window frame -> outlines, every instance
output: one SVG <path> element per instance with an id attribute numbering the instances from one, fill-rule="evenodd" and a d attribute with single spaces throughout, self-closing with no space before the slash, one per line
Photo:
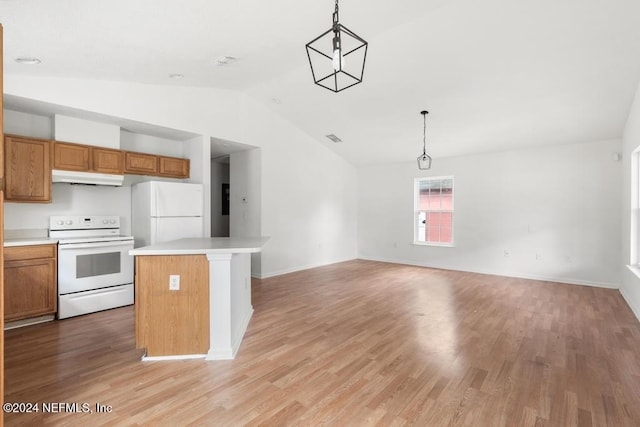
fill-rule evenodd
<path id="1" fill-rule="evenodd" d="M 414 186 L 413 190 L 414 196 L 413 223 L 413 245 L 426 246 L 454 247 L 455 237 L 454 229 L 455 207 L 455 181 L 453 175 L 446 175 L 448 176 L 419 177 L 414 179 Z M 418 239 L 419 225 L 419 216 L 421 212 L 451 212 L 451 242 L 441 242 L 421 241 Z M 447 179 L 451 180 L 452 186 L 451 209 L 430 210 L 418 209 L 419 205 L 419 191 L 421 182 L 426 181 L 447 180 Z"/>
<path id="2" fill-rule="evenodd" d="M 631 191 L 630 234 L 630 257 L 628 265 L 640 274 L 640 146 L 632 152 L 631 159 Z"/>

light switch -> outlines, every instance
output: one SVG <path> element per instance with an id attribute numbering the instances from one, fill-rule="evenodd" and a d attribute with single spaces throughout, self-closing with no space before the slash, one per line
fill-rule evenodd
<path id="1" fill-rule="evenodd" d="M 172 290 L 180 290 L 180 275 L 170 275 L 169 280 L 169 289 Z"/>

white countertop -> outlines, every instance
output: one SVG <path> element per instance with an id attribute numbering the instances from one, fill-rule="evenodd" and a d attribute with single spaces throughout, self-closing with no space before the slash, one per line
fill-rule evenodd
<path id="1" fill-rule="evenodd" d="M 4 239 L 4 247 L 28 246 L 31 245 L 58 244 L 58 239 L 53 239 L 46 237 L 33 237 L 29 238 L 20 238 Z"/>
<path id="2" fill-rule="evenodd" d="M 237 253 L 253 253 L 260 252 L 265 243 L 269 240 L 269 237 L 213 237 L 211 238 L 186 238 L 133 249 L 129 251 L 129 255 L 185 255 L 208 254 Z"/>

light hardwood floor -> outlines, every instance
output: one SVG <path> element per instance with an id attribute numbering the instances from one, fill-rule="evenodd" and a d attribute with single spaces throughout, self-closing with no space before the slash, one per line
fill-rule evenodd
<path id="1" fill-rule="evenodd" d="M 525 426 L 640 426 L 640 326 L 618 291 L 357 260 L 253 282 L 254 314 L 236 360 L 208 362 L 200 360 L 165 362 L 140 362 L 141 351 L 135 349 L 133 307 L 128 307 L 6 332 L 6 402 L 61 402 L 112 405 L 112 412 L 87 414 L 67 413 L 5 414 L 6 425 L 240 425 L 314 425 Z"/>

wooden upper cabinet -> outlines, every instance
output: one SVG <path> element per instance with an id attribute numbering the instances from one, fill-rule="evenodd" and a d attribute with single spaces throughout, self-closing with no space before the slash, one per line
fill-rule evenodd
<path id="1" fill-rule="evenodd" d="M 93 147 L 91 148 L 92 160 L 91 170 L 97 172 L 115 174 L 123 174 L 124 170 L 124 156 L 121 150 Z"/>
<path id="2" fill-rule="evenodd" d="M 47 203 L 51 202 L 51 174 L 52 142 L 48 140 L 7 135 L 4 139 L 5 159 L 5 201 Z"/>
<path id="3" fill-rule="evenodd" d="M 54 164 L 53 169 L 77 171 L 82 172 L 94 172 L 116 174 L 123 174 L 123 153 L 121 150 L 70 143 L 56 141 L 54 145 Z"/>
<path id="4" fill-rule="evenodd" d="M 159 174 L 163 176 L 179 178 L 188 178 L 190 173 L 190 164 L 189 159 L 176 158 L 170 157 L 160 157 L 160 167 Z"/>
<path id="5" fill-rule="evenodd" d="M 189 159 L 176 158 L 174 157 L 160 156 L 144 153 L 125 151 L 124 170 L 124 174 L 133 174 L 153 176 L 161 176 L 175 178 L 188 178 L 190 174 L 190 163 Z"/>
<path id="6" fill-rule="evenodd" d="M 159 170 L 158 161 L 158 156 L 150 154 L 141 153 L 126 151 L 125 154 L 124 170 L 125 174 L 152 175 L 157 175 Z"/>
<path id="7" fill-rule="evenodd" d="M 6 200 L 14 201 L 51 202 L 51 169 L 112 174 L 131 174 L 177 178 L 188 178 L 190 174 L 190 159 L 179 158 L 71 143 L 14 136 L 7 136 L 5 140 L 6 160 L 5 165 L 6 169 L 12 168 L 13 176 L 7 171 L 7 181 Z"/>
<path id="8" fill-rule="evenodd" d="M 90 169 L 90 147 L 84 145 L 59 142 L 56 141 L 54 145 L 54 164 L 53 169 L 67 170 L 84 172 L 88 172 Z"/>

